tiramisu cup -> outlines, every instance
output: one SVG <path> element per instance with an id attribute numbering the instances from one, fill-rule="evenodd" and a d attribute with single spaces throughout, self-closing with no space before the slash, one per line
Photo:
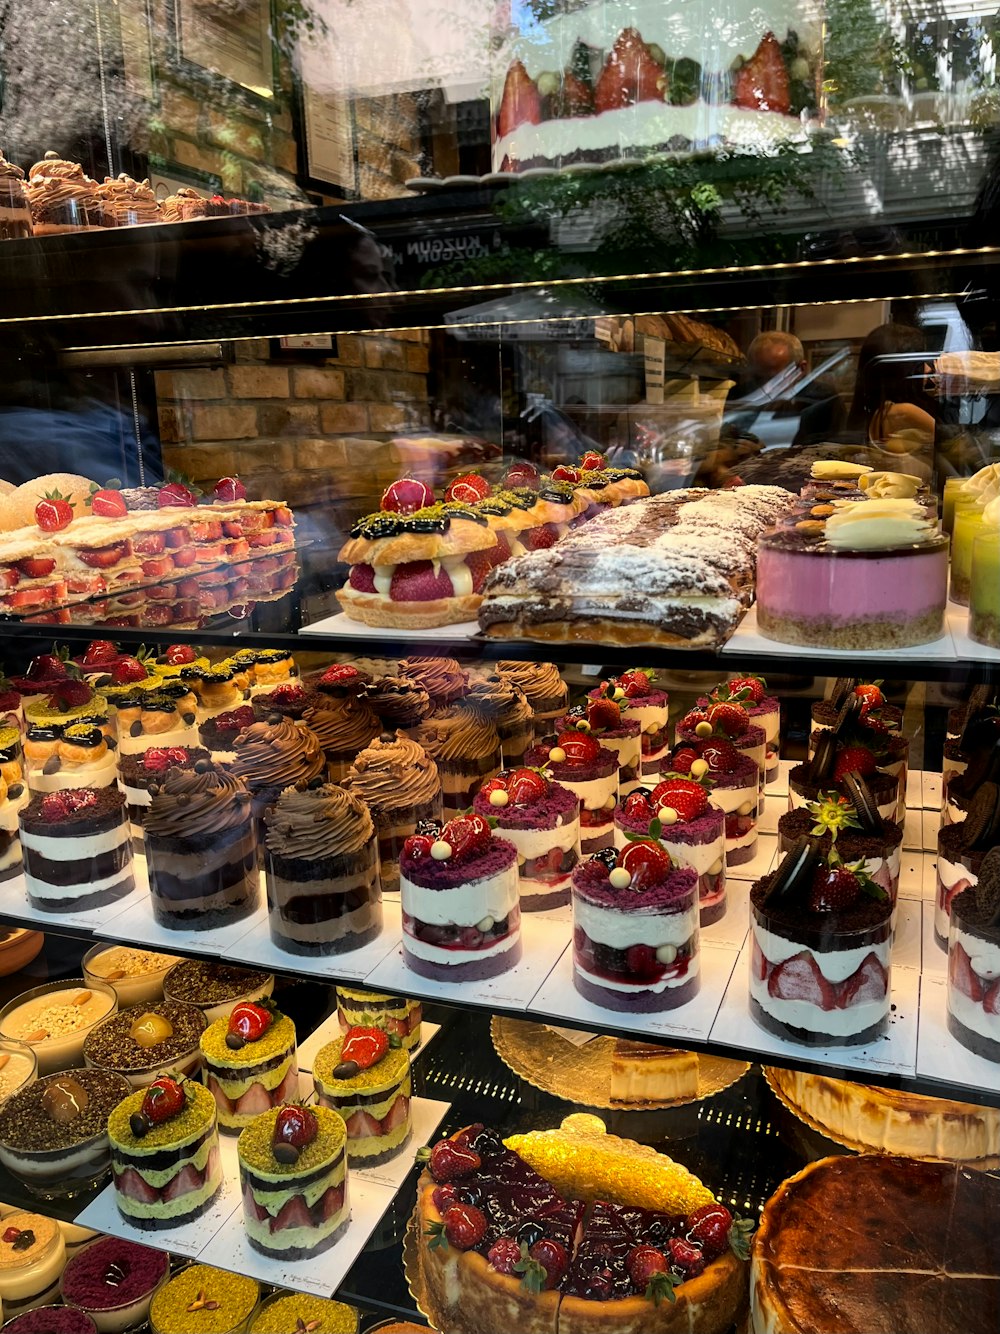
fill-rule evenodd
<path id="1" fill-rule="evenodd" d="M 29 238 L 33 232 L 31 209 L 24 185 L 24 171 L 14 163 L 8 162 L 0 151 L 0 240 Z"/>
<path id="2" fill-rule="evenodd" d="M 436 764 L 421 746 L 401 731 L 377 738 L 357 755 L 342 785 L 366 804 L 374 821 L 378 837 L 383 893 L 399 892 L 399 856 L 405 839 L 416 831 L 419 823 L 426 820 L 443 821 L 441 785 Z"/>
<path id="3" fill-rule="evenodd" d="M 586 855 L 613 846 L 614 816 L 618 801 L 619 779 L 619 761 L 616 753 L 599 745 L 595 738 L 576 731 L 571 731 L 555 737 L 548 737 L 529 751 L 525 758 L 528 766 L 542 768 L 556 783 L 572 792 L 580 800 L 580 853 Z"/>
<path id="4" fill-rule="evenodd" d="M 437 767 L 442 789 L 443 813 L 445 819 L 453 818 L 470 807 L 476 792 L 485 780 L 496 775 L 502 767 L 500 741 L 494 726 L 476 709 L 464 700 L 440 708 L 412 732 L 413 737 L 433 759 Z"/>
<path id="5" fill-rule="evenodd" d="M 514 660 L 500 660 L 496 666 L 498 676 L 505 678 L 525 695 L 532 709 L 534 720 L 534 738 L 536 742 L 554 730 L 555 720 L 565 714 L 569 699 L 568 687 L 554 664 L 529 662 Z"/>
<path id="6" fill-rule="evenodd" d="M 347 790 L 330 784 L 303 790 L 287 788 L 266 816 L 265 867 L 271 939 L 282 949 L 302 955 L 330 955 L 358 948 L 375 938 L 383 926 L 378 848 L 374 823 L 365 803 Z"/>

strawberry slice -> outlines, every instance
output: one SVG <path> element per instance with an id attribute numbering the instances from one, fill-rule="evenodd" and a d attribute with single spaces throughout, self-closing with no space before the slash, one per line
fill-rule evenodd
<path id="1" fill-rule="evenodd" d="M 205 1174 L 189 1163 L 174 1177 L 170 1181 L 164 1189 L 162 1197 L 164 1201 L 173 1201 L 186 1194 L 200 1190 L 204 1184 Z"/>
<path id="2" fill-rule="evenodd" d="M 248 1182 L 243 1190 L 243 1197 L 244 1211 L 246 1215 L 258 1221 L 262 1221 L 268 1217 L 267 1211 L 261 1206 L 257 1202 L 253 1194 L 252 1188 Z"/>
<path id="3" fill-rule="evenodd" d="M 666 82 L 663 70 L 653 57 L 638 31 L 630 27 L 620 33 L 609 54 L 595 88 L 594 105 L 597 113 L 633 105 L 644 101 L 664 101 Z"/>
<path id="4" fill-rule="evenodd" d="M 346 1120 L 346 1126 L 348 1138 L 360 1139 L 379 1136 L 381 1132 L 381 1123 L 369 1113 L 360 1109 L 351 1114 Z"/>
<path id="5" fill-rule="evenodd" d="M 508 69 L 498 113 L 497 134 L 502 139 L 522 124 L 539 124 L 542 119 L 542 103 L 538 89 L 520 60 L 515 60 Z"/>
<path id="6" fill-rule="evenodd" d="M 409 1099 L 404 1095 L 400 1095 L 392 1105 L 389 1111 L 382 1120 L 382 1132 L 387 1134 L 403 1126 L 407 1121 L 409 1114 Z"/>
<path id="7" fill-rule="evenodd" d="M 762 39 L 753 56 L 740 67 L 735 76 L 732 101 L 737 106 L 753 110 L 776 112 L 787 115 L 791 109 L 788 74 L 782 55 L 781 47 L 773 33 L 768 31 Z"/>
<path id="8" fill-rule="evenodd" d="M 321 1198 L 318 1204 L 319 1211 L 322 1221 L 328 1221 L 336 1216 L 343 1210 L 344 1200 L 344 1183 L 329 1188 Z"/>
<path id="9" fill-rule="evenodd" d="M 752 975 L 761 981 L 766 981 L 770 965 L 768 961 L 761 951 L 759 944 L 755 936 L 752 943 L 751 966 Z"/>
<path id="10" fill-rule="evenodd" d="M 116 1175 L 115 1185 L 118 1192 L 135 1201 L 148 1204 L 157 1202 L 161 1196 L 161 1192 L 156 1188 L 148 1184 L 138 1173 L 135 1169 L 128 1167 Z"/>
<path id="11" fill-rule="evenodd" d="M 813 956 L 804 950 L 775 966 L 768 981 L 768 994 L 777 999 L 804 1001 L 825 1010 L 834 1010 L 837 1005 L 835 988 L 823 977 Z"/>
<path id="12" fill-rule="evenodd" d="M 255 1082 L 251 1084 L 245 1093 L 240 1096 L 236 1103 L 235 1113 L 239 1115 L 258 1115 L 269 1110 L 273 1104 L 267 1090 L 260 1084 Z"/>
<path id="13" fill-rule="evenodd" d="M 888 987 L 888 974 L 874 952 L 868 954 L 857 971 L 839 987 L 837 1003 L 839 1008 L 846 1009 L 854 1005 L 869 1002 L 880 1002 L 885 998 Z"/>
<path id="14" fill-rule="evenodd" d="M 269 1229 L 272 1234 L 291 1228 L 309 1228 L 314 1226 L 309 1207 L 301 1195 L 295 1195 L 282 1206 L 277 1215 L 270 1222 Z"/>
<path id="15" fill-rule="evenodd" d="M 949 951 L 949 980 L 954 987 L 972 1001 L 978 1002 L 983 999 L 982 979 L 973 971 L 970 958 L 960 943 L 956 943 Z"/>
<path id="16" fill-rule="evenodd" d="M 51 574 L 55 568 L 55 558 L 29 557 L 16 562 L 18 568 L 25 577 L 32 578 L 44 578 Z"/>
<path id="17" fill-rule="evenodd" d="M 992 1015 L 996 1015 L 1000 1014 L 1000 979 L 998 979 L 990 985 L 983 998 L 983 1007 L 985 1012 Z"/>

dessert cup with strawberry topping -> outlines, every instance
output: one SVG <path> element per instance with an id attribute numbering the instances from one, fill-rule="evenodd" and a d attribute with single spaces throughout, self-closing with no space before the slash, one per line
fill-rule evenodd
<path id="1" fill-rule="evenodd" d="M 902 829 L 893 821 L 880 816 L 873 796 L 864 779 L 858 775 L 848 774 L 843 781 L 844 794 L 836 791 L 824 792 L 818 800 L 781 815 L 778 825 L 778 851 L 782 856 L 806 836 L 816 839 L 825 855 L 835 845 L 842 860 L 851 864 L 861 861 L 865 873 L 888 894 L 894 908 L 897 900 L 901 859 Z"/>
<path id="2" fill-rule="evenodd" d="M 482 783 L 497 774 L 502 766 L 500 739 L 491 721 L 467 700 L 459 700 L 454 703 L 442 706 L 412 732 L 412 737 L 436 763 L 442 790 L 443 814 L 445 819 L 451 819 L 469 808 Z"/>
<path id="3" fill-rule="evenodd" d="M 760 777 L 760 787 L 764 785 L 766 769 L 766 745 L 764 728 L 751 723 L 747 710 L 741 702 L 721 700 L 709 700 L 706 708 L 695 708 L 678 721 L 675 736 L 676 744 L 691 744 L 711 739 L 726 742 L 741 754 L 748 756 L 756 763 Z"/>
<path id="4" fill-rule="evenodd" d="M 367 805 L 377 832 L 383 893 L 399 893 L 399 857 L 405 839 L 416 832 L 419 822 L 443 820 L 441 787 L 436 764 L 422 748 L 402 731 L 377 737 L 357 755 L 342 785 Z"/>
<path id="5" fill-rule="evenodd" d="M 347 1130 L 347 1155 L 350 1163 L 361 1166 L 371 1166 L 388 1160 L 400 1152 L 411 1134 L 410 1102 L 412 1091 L 409 1053 L 397 1038 L 374 1026 L 351 1026 L 343 1036 L 325 1045 L 315 1056 L 313 1074 L 319 1104 L 343 1117 Z"/>
<path id="6" fill-rule="evenodd" d="M 210 761 L 209 752 L 202 748 L 170 747 L 152 747 L 139 754 L 119 754 L 119 784 L 127 801 L 134 851 L 143 851 L 143 818 L 151 800 L 150 787 L 159 784 L 167 770 L 172 768 L 193 769 L 198 760 Z"/>
<path id="7" fill-rule="evenodd" d="M 106 698 L 80 679 L 67 678 L 55 683 L 52 688 L 40 695 L 35 695 L 25 700 L 24 705 L 25 727 L 33 724 L 64 727 L 76 722 L 94 722 L 110 735 L 109 708 Z"/>
<path id="8" fill-rule="evenodd" d="M 520 920 L 516 849 L 513 844 L 492 834 L 489 824 L 478 814 L 454 818 L 441 828 L 429 823 L 405 841 L 400 861 L 400 879 L 404 960 L 416 973 L 439 980 L 455 981 L 493 977 L 511 968 L 521 957 Z"/>
<path id="9" fill-rule="evenodd" d="M 296 1101 L 299 1093 L 295 1024 L 269 1001 L 239 1002 L 227 1018 L 215 1021 L 201 1034 L 200 1047 L 205 1067 L 204 1082 L 216 1100 L 219 1126 L 223 1133 L 237 1134 L 258 1115 L 284 1103 Z"/>
<path id="10" fill-rule="evenodd" d="M 967 816 L 961 823 L 944 826 L 938 833 L 936 868 L 937 880 L 934 921 L 935 938 L 940 948 L 947 949 L 950 911 L 955 898 L 965 890 L 977 885 L 984 860 L 993 848 L 1000 845 L 1000 788 L 994 783 L 987 782 L 982 784 L 971 802 Z"/>
<path id="11" fill-rule="evenodd" d="M 262 721 L 271 713 L 277 713 L 293 721 L 301 721 L 311 693 L 304 685 L 295 682 L 280 684 L 267 691 L 254 695 L 250 702 L 255 720 Z"/>
<path id="12" fill-rule="evenodd" d="M 24 767 L 27 785 L 34 792 L 53 792 L 68 788 L 111 788 L 117 784 L 117 765 L 114 741 L 95 722 L 79 721 L 63 725 L 30 723 L 23 744 Z M 13 748 L 9 743 L 1 754 L 9 754 Z M 7 740 L 0 734 L 0 747 Z"/>
<path id="13" fill-rule="evenodd" d="M 897 707 L 887 703 L 881 689 L 882 681 L 860 682 L 855 678 L 836 678 L 830 697 L 814 702 L 811 707 L 811 728 L 813 732 L 829 729 L 837 724 L 845 701 L 850 694 L 862 699 L 862 717 L 871 717 L 885 724 L 890 731 L 900 731 L 903 719 L 903 711 Z"/>
<path id="14" fill-rule="evenodd" d="M 859 864 L 845 865 L 834 850 L 825 856 L 815 841 L 805 837 L 786 853 L 776 871 L 756 882 L 751 890 L 750 1014 L 760 1026 L 781 1037 L 815 1046 L 867 1044 L 885 1032 L 889 1023 L 892 931 L 892 905 L 889 895 L 866 876 Z"/>
<path id="15" fill-rule="evenodd" d="M 752 757 L 740 753 L 731 742 L 723 739 L 711 738 L 675 746 L 670 761 L 670 770 L 698 781 L 707 778 L 711 783 L 711 804 L 725 813 L 725 851 L 727 868 L 750 861 L 756 855 L 760 804 L 760 771 Z"/>
<path id="16" fill-rule="evenodd" d="M 588 699 L 595 700 L 606 696 L 628 709 L 628 719 L 639 722 L 641 730 L 641 778 L 654 780 L 660 775 L 662 762 L 669 750 L 669 730 L 668 725 L 669 693 L 654 687 L 655 672 L 639 669 L 629 669 L 589 692 Z"/>
<path id="17" fill-rule="evenodd" d="M 339 1027 L 344 1034 L 352 1027 L 377 1027 L 398 1038 L 405 1050 L 412 1051 L 419 1047 L 421 1040 L 422 1002 L 418 999 L 400 997 L 341 984 L 337 988 L 337 1008 Z"/>
<path id="18" fill-rule="evenodd" d="M 556 908 L 569 903 L 572 872 L 579 858 L 580 820 L 580 802 L 576 794 L 550 779 L 547 774 L 534 769 L 519 768 L 505 771 L 485 784 L 475 798 L 473 811 L 492 823 L 517 850 L 520 908 L 527 912 Z"/>
<path id="19" fill-rule="evenodd" d="M 198 728 L 199 742 L 209 753 L 213 761 L 219 763 L 230 763 L 235 757 L 234 742 L 237 735 L 257 721 L 253 707 L 247 703 L 243 703 L 234 709 L 221 712 L 201 721 Z"/>
<path id="20" fill-rule="evenodd" d="M 582 854 L 590 854 L 614 845 L 614 813 L 618 802 L 619 780 L 619 763 L 617 753 L 601 746 L 593 736 L 572 729 L 544 740 L 529 751 L 525 756 L 528 766 L 545 769 L 556 783 L 572 792 L 580 800 L 580 850 Z"/>
<path id="21" fill-rule="evenodd" d="M 865 781 L 872 794 L 881 817 L 898 823 L 898 778 L 881 770 L 875 765 L 873 755 L 864 748 L 851 747 L 838 752 L 835 733 L 831 730 L 820 735 L 815 752 L 809 761 L 795 766 L 789 771 L 789 810 L 795 810 L 819 799 L 824 791 L 835 790 L 845 796 L 844 779 L 848 773 L 859 774 Z"/>
<path id="22" fill-rule="evenodd" d="M 23 865 L 23 856 L 19 836 L 19 819 L 21 811 L 28 805 L 31 795 L 24 779 L 20 760 L 11 758 L 0 762 L 0 883 L 13 878 L 21 872 Z"/>
<path id="23" fill-rule="evenodd" d="M 810 737 L 809 754 L 814 754 L 822 736 L 831 735 L 836 738 L 837 764 L 842 772 L 854 770 L 863 773 L 877 768 L 893 775 L 897 782 L 897 802 L 896 819 L 901 824 L 905 821 L 907 772 L 909 748 L 908 739 L 893 731 L 870 710 L 866 711 L 865 697 L 852 693 L 846 697 L 837 719 L 831 728 L 814 731 Z"/>
<path id="24" fill-rule="evenodd" d="M 514 660 L 499 660 L 496 667 L 497 674 L 508 681 L 523 693 L 532 709 L 534 722 L 534 737 L 536 742 L 553 730 L 555 720 L 566 712 L 569 698 L 568 686 L 563 681 L 557 667 L 551 663 L 539 663 Z"/>
<path id="25" fill-rule="evenodd" d="M 666 850 L 676 866 L 693 868 L 698 877 L 700 927 L 705 927 L 722 918 L 726 911 L 725 811 L 711 803 L 705 777 L 694 779 L 677 773 L 663 778 L 655 787 L 632 792 L 615 814 L 615 847 L 626 848 L 630 836 L 643 835 L 655 826 L 657 840 Z"/>
<path id="26" fill-rule="evenodd" d="M 707 708 L 714 702 L 731 702 L 739 704 L 746 710 L 751 725 L 762 728 L 765 736 L 765 783 L 772 782 L 777 776 L 780 757 L 780 700 L 775 696 L 767 695 L 765 678 L 754 675 L 744 675 L 730 679 L 712 692 L 710 697 L 700 697 L 697 702 L 698 707 Z"/>
<path id="27" fill-rule="evenodd" d="M 631 836 L 623 849 L 608 849 L 579 864 L 573 875 L 573 972 L 575 988 L 587 999 L 603 1007 L 624 1011 L 653 1012 L 676 1008 L 696 996 L 700 986 L 698 874 L 691 868 L 676 868 L 667 852 L 654 838 Z"/>
<path id="28" fill-rule="evenodd" d="M 27 893 L 32 904 L 43 911 L 58 913 L 88 910 L 121 900 L 135 888 L 131 838 L 124 796 L 115 788 L 90 789 L 85 788 L 38 794 L 19 812 L 20 836 Z"/>
<path id="29" fill-rule="evenodd" d="M 597 699 L 591 699 L 573 709 L 557 722 L 557 732 L 564 732 L 574 728 L 592 737 L 603 748 L 615 752 L 619 762 L 619 796 L 624 796 L 639 785 L 642 762 L 640 722 L 629 715 L 627 700 L 615 701 L 606 694 Z"/>
<path id="30" fill-rule="evenodd" d="M 378 847 L 375 827 L 366 803 L 352 793 L 331 783 L 304 789 L 286 788 L 265 816 L 265 868 L 271 939 L 281 948 L 299 955 L 331 955 L 359 948 L 375 938 L 383 926 Z"/>
<path id="31" fill-rule="evenodd" d="M 1000 1063 L 1000 848 L 993 848 L 982 860 L 977 881 L 958 893 L 952 901 L 949 921 L 947 1005 L 949 1031 L 962 1045 L 988 1060 Z"/>
<path id="32" fill-rule="evenodd" d="M 341 1117 L 324 1107 L 294 1106 L 275 1108 L 259 1115 L 242 1131 L 237 1145 L 245 1231 L 251 1247 L 265 1255 L 287 1261 L 306 1259 L 332 1247 L 350 1218 L 345 1126 Z"/>
<path id="33" fill-rule="evenodd" d="M 121 1101 L 108 1118 L 108 1133 L 111 1145 L 112 1175 L 117 1207 L 125 1220 L 144 1231 L 170 1228 L 195 1220 L 212 1205 L 223 1183 L 218 1137 L 216 1103 L 210 1091 L 192 1079 L 181 1085 L 166 1075 Z"/>

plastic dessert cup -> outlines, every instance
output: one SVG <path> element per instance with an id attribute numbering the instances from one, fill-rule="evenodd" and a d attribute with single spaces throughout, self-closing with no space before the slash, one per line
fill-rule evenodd
<path id="1" fill-rule="evenodd" d="M 1000 649 L 1000 531 L 982 532 L 975 538 L 973 549 L 968 623 L 969 637 L 977 642 L 996 649 Z"/>
<path id="2" fill-rule="evenodd" d="M 319 1334 L 357 1334 L 360 1322 L 360 1311 L 344 1303 L 303 1293 L 293 1293 L 278 1290 L 263 1301 L 250 1326 L 249 1334 L 286 1334 L 303 1326 L 307 1329 L 316 1329 Z"/>
<path id="3" fill-rule="evenodd" d="M 245 1334 L 259 1302 L 261 1288 L 255 1279 L 199 1264 L 193 1264 L 181 1270 L 156 1292 L 150 1304 L 149 1334 L 193 1334 L 201 1327 L 213 1334 Z M 211 1316 L 211 1325 L 204 1318 L 197 1324 L 193 1323 L 199 1313 Z M 219 1303 L 214 1309 L 206 1310 L 203 1304 L 210 1301 Z"/>
<path id="4" fill-rule="evenodd" d="M 253 1001 L 273 995 L 275 976 L 261 970 L 242 968 L 227 964 L 213 964 L 197 960 L 182 960 L 169 970 L 164 982 L 164 998 L 196 1005 L 201 1010 L 209 1023 L 228 1016 L 234 1005 L 241 1001 Z"/>
<path id="5" fill-rule="evenodd" d="M 528 767 L 545 767 L 555 782 L 573 792 L 580 800 L 580 852 L 585 856 L 614 845 L 614 815 L 619 795 L 619 762 L 616 752 L 603 747 L 597 760 L 590 764 L 575 764 L 563 761 L 554 761 L 549 758 L 549 750 L 556 745 L 555 738 L 546 738 L 544 743 L 533 748 L 525 757 Z"/>
<path id="6" fill-rule="evenodd" d="M 691 821 L 663 826 L 658 841 L 668 852 L 675 866 L 692 868 L 698 876 L 699 913 L 701 928 L 720 920 L 726 913 L 726 872 L 725 813 L 720 807 L 710 804 L 707 810 Z M 630 819 L 620 808 L 615 815 L 615 847 L 624 848 L 628 841 L 627 834 L 646 835 L 649 821 Z"/>
<path id="7" fill-rule="evenodd" d="M 963 477 L 950 477 L 945 480 L 943 493 L 942 508 L 942 531 L 950 536 L 953 532 L 955 512 L 961 490 L 967 480 Z"/>
<path id="8" fill-rule="evenodd" d="M 46 1305 L 38 1307 L 12 1319 L 2 1327 L 6 1334 L 86 1334 L 96 1334 L 97 1327 L 91 1317 L 84 1312 L 71 1306 Z"/>
<path id="9" fill-rule="evenodd" d="M 0 1036 L 28 1043 L 35 1053 L 40 1075 L 83 1065 L 83 1044 L 88 1033 L 99 1022 L 117 1010 L 117 995 L 107 983 L 87 983 L 83 978 L 48 983 L 21 994 L 0 1010 Z"/>
<path id="10" fill-rule="evenodd" d="M 131 1089 L 144 1088 L 162 1074 L 179 1079 L 197 1077 L 202 1065 L 199 1043 L 206 1026 L 205 1016 L 197 1006 L 164 999 L 148 1006 L 136 1005 L 109 1017 L 91 1031 L 84 1043 L 84 1058 L 88 1066 L 117 1072 L 126 1078 Z"/>
<path id="11" fill-rule="evenodd" d="M 497 832 L 517 849 L 520 907 L 523 912 L 542 911 L 569 904 L 572 872 L 579 859 L 580 823 L 580 803 L 576 794 L 558 784 L 551 783 L 545 796 L 524 805 L 509 804 L 499 807 L 491 804 L 488 793 L 477 793 L 473 806 L 475 812 L 485 818 L 495 820 Z"/>
<path id="12" fill-rule="evenodd" d="M 36 1080 L 38 1075 L 38 1069 L 36 1053 L 28 1044 L 0 1037 L 0 1107 L 13 1095 Z"/>
<path id="13" fill-rule="evenodd" d="M 119 1004 L 123 1006 L 153 1003 L 163 998 L 163 984 L 167 973 L 179 960 L 178 956 L 137 949 L 125 946 L 100 944 L 92 947 L 83 958 L 83 972 L 88 985 L 95 981 L 110 984 L 118 996 Z"/>
<path id="14" fill-rule="evenodd" d="M 974 542 L 984 530 L 985 520 L 985 506 L 980 503 L 961 503 L 956 506 L 952 543 L 950 578 L 948 594 L 951 601 L 965 606 L 969 605 L 970 598 Z"/>
<path id="15" fill-rule="evenodd" d="M 12 1241 L 0 1239 L 0 1298 L 5 1316 L 9 1318 L 55 1301 L 66 1260 L 65 1242 L 57 1222 L 36 1213 L 15 1211 L 5 1216 L 3 1236 L 12 1236 Z M 38 1325 L 39 1334 L 43 1327 Z"/>
<path id="16" fill-rule="evenodd" d="M 700 986 L 698 874 L 689 868 L 673 868 L 664 881 L 640 890 L 613 888 L 606 867 L 594 859 L 580 864 L 573 875 L 573 974 L 575 987 L 587 1000 L 609 1009 L 634 1012 L 656 1012 L 676 1008 L 694 997 Z"/>
<path id="17" fill-rule="evenodd" d="M 153 1294 L 167 1281 L 170 1265 L 167 1253 L 128 1240 L 107 1236 L 93 1242 L 68 1260 L 63 1276 L 62 1297 L 67 1306 L 85 1313 L 93 1322 L 99 1334 L 121 1334 L 146 1323 Z"/>
<path id="18" fill-rule="evenodd" d="M 751 861 L 756 854 L 758 837 L 758 823 L 760 807 L 760 769 L 751 757 L 742 755 L 732 772 L 713 772 L 710 776 L 715 783 L 711 791 L 711 804 L 724 812 L 726 865 L 730 867 Z"/>
<path id="19" fill-rule="evenodd" d="M 1000 929 L 992 923 L 979 904 L 975 888 L 968 888 L 954 898 L 951 904 L 948 943 L 947 1019 L 949 1031 L 963 1046 L 989 1061 L 1000 1062 Z"/>
<path id="20" fill-rule="evenodd" d="M 419 1047 L 421 1041 L 422 1001 L 366 991 L 340 984 L 337 988 L 338 1020 L 342 1033 L 354 1026 L 372 1026 L 381 1028 L 390 1035 L 398 1037 L 403 1047 L 411 1052 Z"/>
<path id="21" fill-rule="evenodd" d="M 108 1115 L 129 1090 L 127 1081 L 111 1072 L 78 1069 L 44 1077 L 19 1092 L 0 1109 L 0 1162 L 31 1194 L 45 1200 L 68 1199 L 92 1189 L 110 1175 L 111 1163 L 107 1127 Z"/>

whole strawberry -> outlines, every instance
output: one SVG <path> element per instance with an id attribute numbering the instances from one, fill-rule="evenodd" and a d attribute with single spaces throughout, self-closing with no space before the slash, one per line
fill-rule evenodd
<path id="1" fill-rule="evenodd" d="M 488 850 L 490 843 L 491 831 L 488 822 L 477 814 L 461 815 L 446 823 L 431 854 L 436 859 L 443 860 L 466 861 Z"/>
<path id="2" fill-rule="evenodd" d="M 688 822 L 701 816 L 708 807 L 708 794 L 699 783 L 689 779 L 676 778 L 665 780 L 657 785 L 651 794 L 650 801 L 662 823 Z M 672 817 L 664 812 L 673 812 Z"/>
<path id="3" fill-rule="evenodd" d="M 155 1125 L 161 1124 L 179 1113 L 184 1108 L 186 1100 L 184 1091 L 181 1085 L 171 1077 L 164 1075 L 154 1080 L 147 1088 L 139 1110 L 130 1117 L 130 1128 L 135 1138 L 144 1138 Z"/>
<path id="4" fill-rule="evenodd" d="M 758 676 L 742 676 L 731 679 L 728 683 L 728 688 L 731 695 L 737 697 L 743 696 L 751 701 L 756 706 L 764 699 L 766 691 L 766 683 L 764 679 Z"/>
<path id="5" fill-rule="evenodd" d="M 686 1217 L 683 1230 L 687 1239 L 699 1245 L 709 1261 L 721 1255 L 728 1249 L 730 1230 L 733 1224 L 733 1216 L 725 1206 L 716 1201 L 695 1210 Z"/>
<path id="6" fill-rule="evenodd" d="M 101 488 L 92 492 L 90 499 L 91 511 L 94 516 L 106 518 L 117 518 L 125 516 L 127 512 L 126 502 L 120 491 L 108 488 Z"/>
<path id="7" fill-rule="evenodd" d="M 444 1139 L 434 1145 L 427 1158 L 430 1174 L 436 1182 L 443 1183 L 468 1176 L 482 1165 L 479 1153 L 466 1146 L 449 1139 Z"/>
<path id="8" fill-rule="evenodd" d="M 58 532 L 68 527 L 74 516 L 74 508 L 73 503 L 56 491 L 52 491 L 36 504 L 34 512 L 37 526 L 45 532 Z"/>
<path id="9" fill-rule="evenodd" d="M 348 1031 L 343 1041 L 341 1049 L 341 1061 L 334 1069 L 333 1074 L 336 1079 L 353 1079 L 361 1070 L 367 1070 L 379 1062 L 389 1052 L 390 1040 L 385 1030 L 368 1026 L 352 1026 Z"/>
<path id="10" fill-rule="evenodd" d="M 732 702 L 717 702 L 710 705 L 707 715 L 708 720 L 716 730 L 728 737 L 740 737 L 746 733 L 750 724 L 750 719 L 747 710 L 740 704 Z"/>
<path id="11" fill-rule="evenodd" d="M 244 500 L 246 499 L 246 488 L 240 479 L 235 476 L 228 476 L 220 479 L 213 488 L 213 495 L 216 501 L 227 503 Z"/>
<path id="12" fill-rule="evenodd" d="M 864 777 L 868 777 L 877 771 L 877 762 L 874 753 L 865 746 L 847 746 L 836 755 L 833 774 L 833 780 L 837 783 L 841 782 L 847 773 L 857 773 Z"/>
<path id="13" fill-rule="evenodd" d="M 845 866 L 819 867 L 814 874 L 808 898 L 808 907 L 811 912 L 820 913 L 842 912 L 852 907 L 861 894 L 861 883 L 857 875 Z"/>
<path id="14" fill-rule="evenodd" d="M 621 722 L 621 710 L 617 702 L 605 697 L 590 702 L 587 707 L 587 720 L 593 730 L 607 730 L 619 727 Z"/>
<path id="15" fill-rule="evenodd" d="M 873 682 L 860 684 L 854 688 L 854 694 L 862 700 L 862 718 L 871 710 L 877 710 L 885 704 L 885 697 L 880 688 L 880 683 Z"/>
<path id="16" fill-rule="evenodd" d="M 433 1223 L 426 1229 L 431 1250 L 439 1246 L 450 1246 L 460 1251 L 473 1250 L 485 1237 L 487 1224 L 485 1216 L 478 1207 L 462 1202 L 456 1202 L 446 1209 L 439 1224 Z"/>
<path id="17" fill-rule="evenodd" d="M 319 1128 L 316 1116 L 309 1108 L 298 1105 L 283 1106 L 279 1111 L 273 1129 L 271 1146 L 273 1155 L 278 1162 L 289 1164 L 297 1162 L 303 1148 L 316 1139 Z"/>
<path id="18" fill-rule="evenodd" d="M 246 1043 L 259 1040 L 273 1023 L 273 1015 L 270 1009 L 254 1002 L 239 1002 L 233 1009 L 230 1015 L 225 1044 L 232 1050 L 240 1050 Z"/>
<path id="19" fill-rule="evenodd" d="M 401 478 L 391 484 L 383 493 L 380 504 L 381 510 L 404 515 L 410 514 L 434 504 L 433 492 L 424 482 L 412 478 Z"/>
<path id="20" fill-rule="evenodd" d="M 181 482 L 170 482 L 159 488 L 157 495 L 157 508 L 181 507 L 186 508 L 195 506 L 197 502 L 197 497 L 194 491 L 188 486 Z"/>
<path id="21" fill-rule="evenodd" d="M 464 503 L 475 503 L 489 496 L 492 490 L 486 479 L 476 473 L 469 473 L 456 478 L 447 488 L 444 497 L 446 501 Z"/>

